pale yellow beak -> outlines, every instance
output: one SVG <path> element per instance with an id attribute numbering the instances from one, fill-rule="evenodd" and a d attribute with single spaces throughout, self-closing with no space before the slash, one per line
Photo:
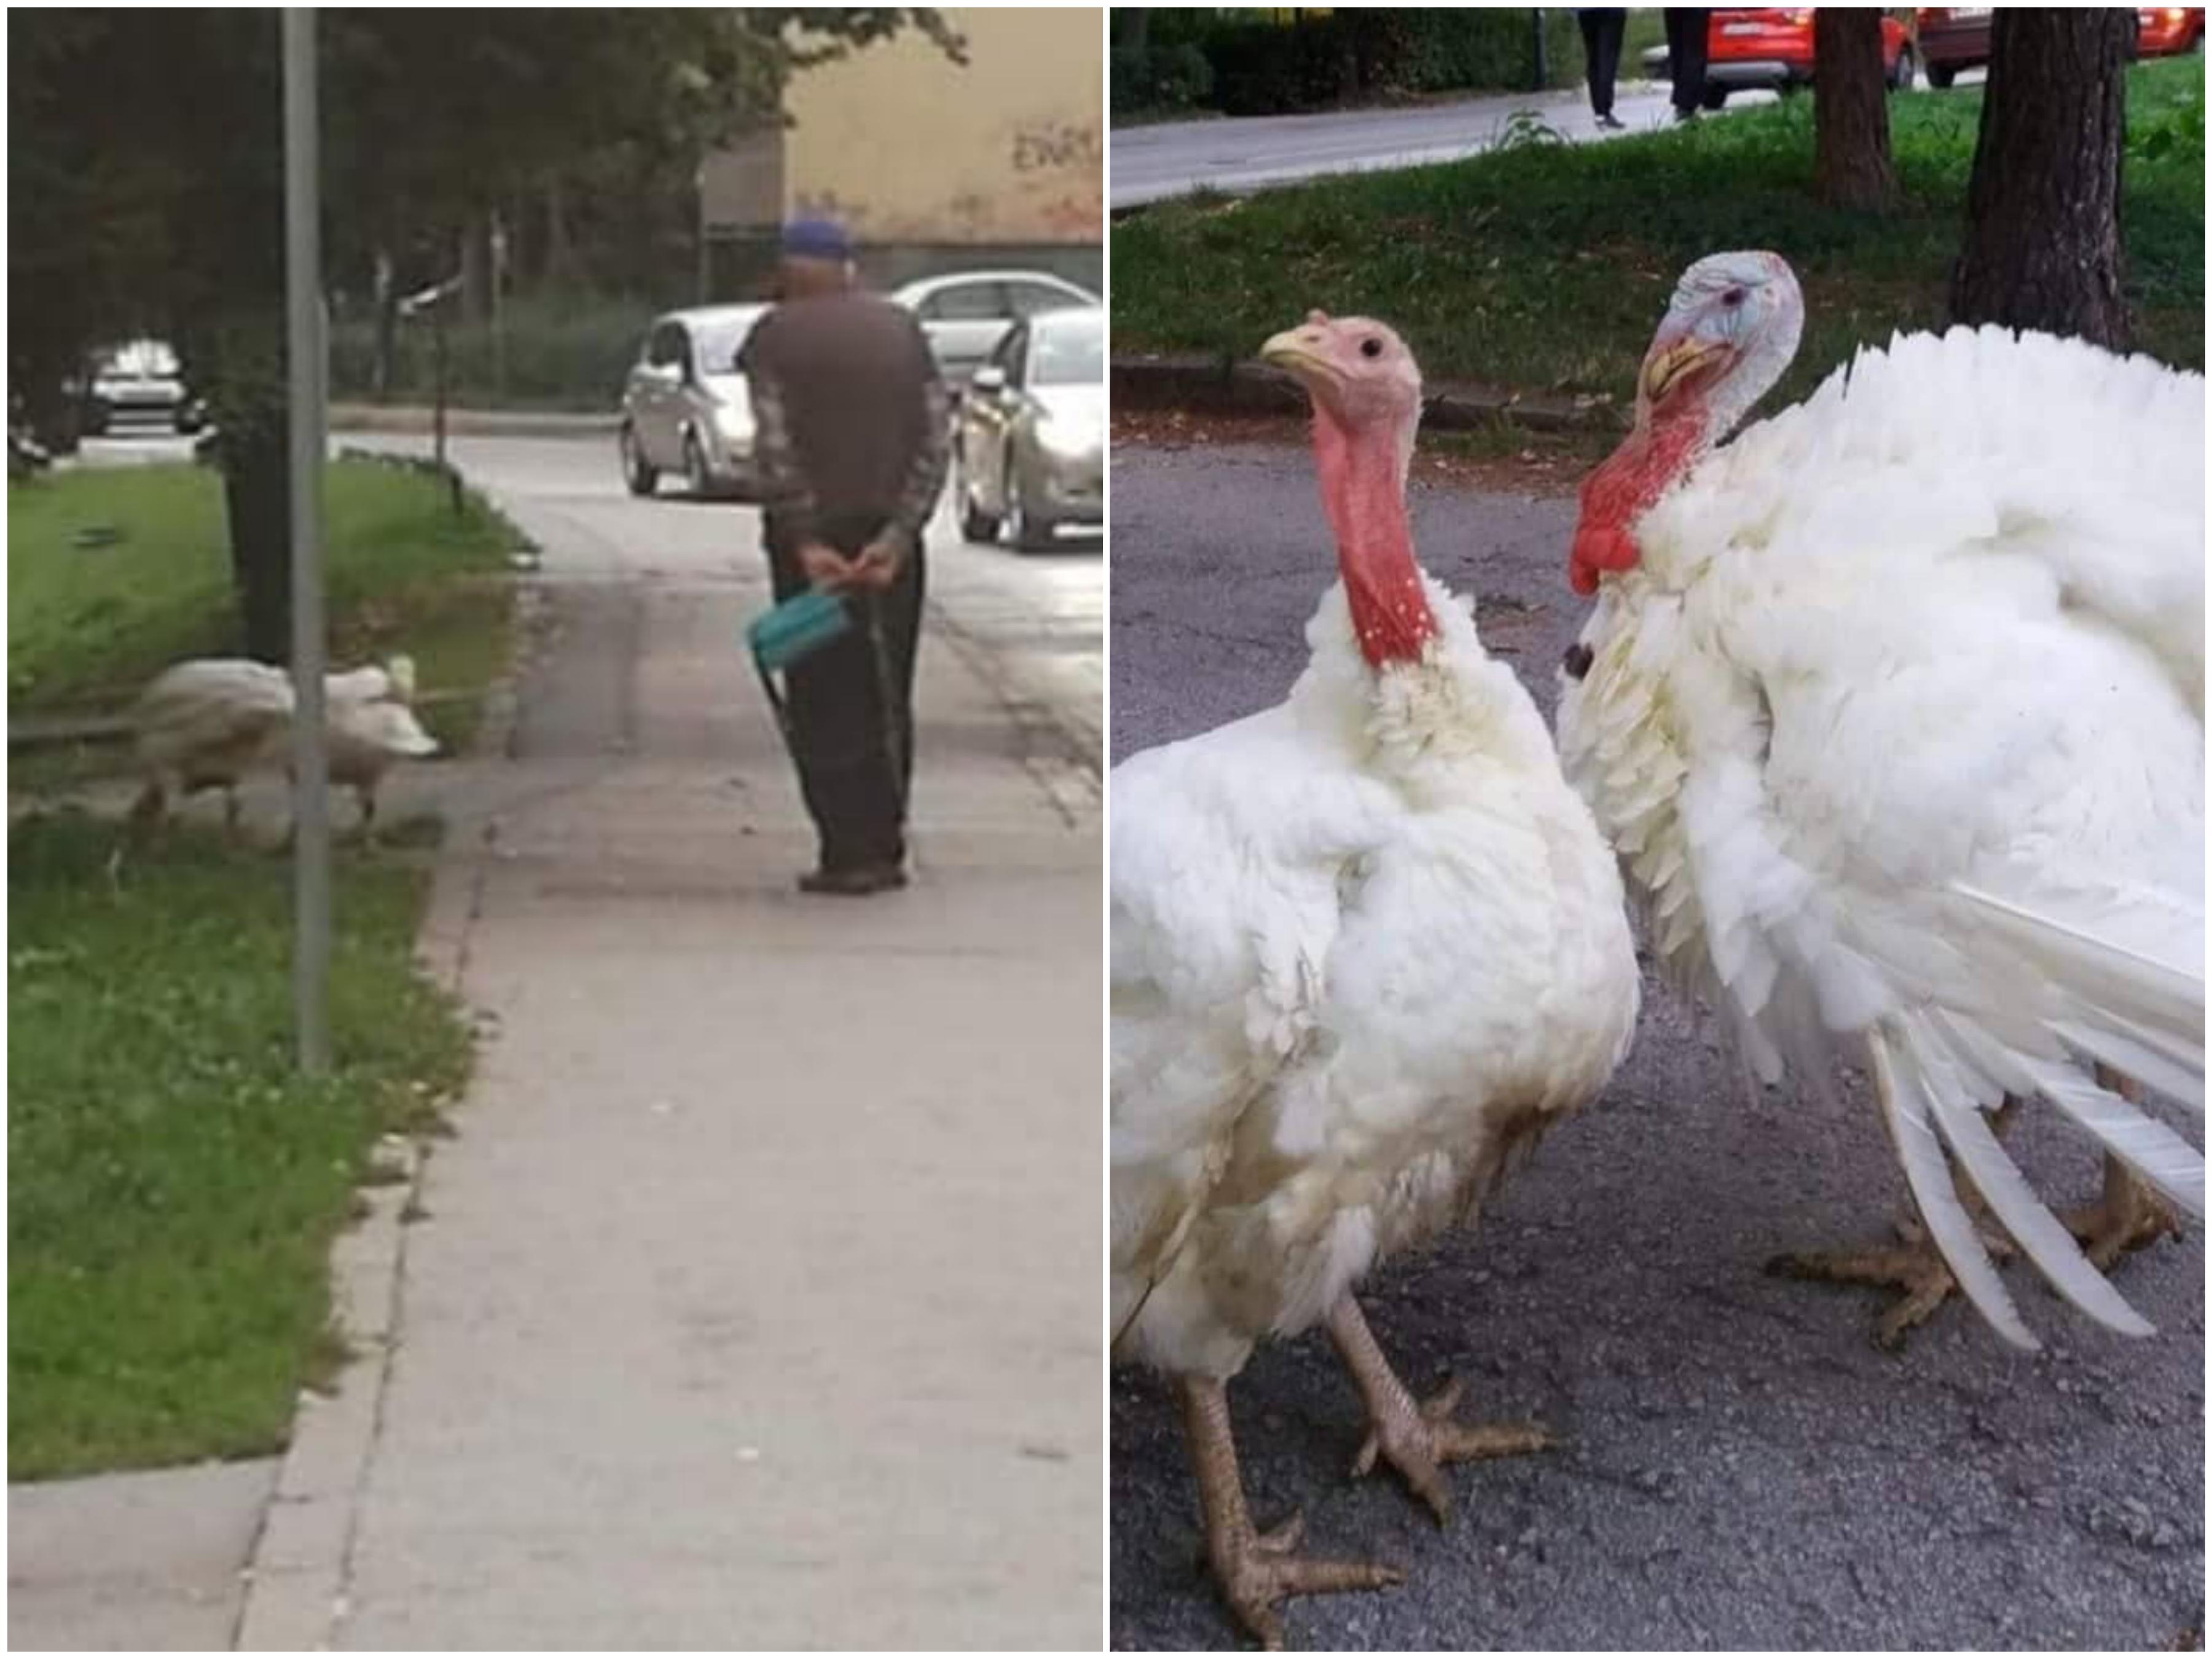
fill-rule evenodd
<path id="1" fill-rule="evenodd" d="M 1644 398 L 1653 404 L 1661 401 L 1674 386 L 1697 373 L 1706 364 L 1734 356 L 1734 346 L 1700 338 L 1692 335 L 1652 353 L 1644 363 L 1639 388 Z"/>
<path id="2" fill-rule="evenodd" d="M 1304 384 L 1317 377 L 1333 382 L 1341 377 L 1336 366 L 1309 341 L 1301 338 L 1302 329 L 1285 330 L 1269 338 L 1260 349 L 1261 360 L 1291 374 Z"/>

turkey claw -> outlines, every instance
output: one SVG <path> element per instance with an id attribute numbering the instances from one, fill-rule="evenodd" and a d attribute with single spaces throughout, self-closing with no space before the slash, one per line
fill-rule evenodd
<path id="1" fill-rule="evenodd" d="M 1379 1457 L 1387 1458 L 1412 1491 L 1428 1504 L 1441 1526 L 1449 1522 L 1453 1502 L 1441 1472 L 1443 1463 L 1540 1451 L 1557 1443 L 1547 1431 L 1536 1424 L 1465 1425 L 1452 1420 L 1464 1392 L 1464 1383 L 1455 1377 L 1416 1409 L 1386 1413 L 1376 1417 L 1352 1467 L 1355 1480 L 1370 1474 Z"/>
<path id="2" fill-rule="evenodd" d="M 1213 1553 L 1212 1563 L 1221 1593 L 1237 1619 L 1270 1652 L 1282 1650 L 1285 1638 L 1277 1604 L 1292 1595 L 1381 1589 L 1402 1583 L 1405 1574 L 1399 1569 L 1363 1561 L 1306 1559 L 1294 1553 L 1304 1533 L 1304 1516 L 1301 1511 L 1265 1533 L 1247 1533 L 1244 1538 Z"/>

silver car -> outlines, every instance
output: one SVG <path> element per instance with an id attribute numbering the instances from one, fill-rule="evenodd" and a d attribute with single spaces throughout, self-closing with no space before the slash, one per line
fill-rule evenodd
<path id="1" fill-rule="evenodd" d="M 693 497 L 750 496 L 757 493 L 752 409 L 745 380 L 734 364 L 737 354 L 769 306 L 752 304 L 717 306 L 672 312 L 655 320 L 627 378 L 618 439 L 624 479 L 633 495 L 651 495 L 663 472 L 681 473 Z"/>
<path id="2" fill-rule="evenodd" d="M 1049 550 L 1069 529 L 1097 534 L 1104 522 L 1102 477 L 1105 431 L 1105 319 L 1103 309 L 1095 307 L 1039 313 L 1017 323 L 973 377 L 955 420 L 955 489 L 963 534 L 969 541 L 990 542 L 1002 534 L 1022 550 Z"/>
<path id="3" fill-rule="evenodd" d="M 1016 321 L 1046 311 L 1099 305 L 1098 296 L 1048 271 L 1017 270 L 966 271 L 920 279 L 895 290 L 889 297 L 914 312 L 922 326 L 947 384 L 957 388 L 982 364 Z"/>

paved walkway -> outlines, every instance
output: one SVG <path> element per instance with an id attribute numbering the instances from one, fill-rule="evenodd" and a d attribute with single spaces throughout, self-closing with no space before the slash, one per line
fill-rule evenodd
<path id="1" fill-rule="evenodd" d="M 1497 147 L 1511 137 L 1516 118 L 1526 112 L 1568 143 L 1597 142 L 1620 135 L 1597 128 L 1583 88 L 1503 94 L 1411 106 L 1178 122 L 1114 130 L 1109 208 L 1127 210 L 1205 187 L 1236 194 L 1329 173 L 1392 169 L 1460 160 Z M 1663 83 L 1625 79 L 1617 85 L 1614 112 L 1628 132 L 1650 131 L 1671 119 L 1670 94 Z M 1729 107 L 1770 100 L 1771 93 L 1737 94 Z"/>
<path id="2" fill-rule="evenodd" d="M 1102 1626 L 1098 1107 L 1098 834 L 1085 778 L 1024 750 L 999 687 L 939 639 L 922 659 L 916 887 L 866 903 L 805 899 L 790 887 L 812 846 L 777 739 L 732 651 L 738 622 L 766 601 L 762 581 L 665 558 L 656 580 L 559 514 L 522 515 L 545 552 L 558 635 L 526 685 L 509 799 L 486 818 L 461 990 L 495 1024 L 455 1141 L 435 1151 L 421 1194 L 429 1218 L 408 1231 L 397 1341 L 345 1558 L 334 1639 L 356 1648 L 1088 1647 Z"/>

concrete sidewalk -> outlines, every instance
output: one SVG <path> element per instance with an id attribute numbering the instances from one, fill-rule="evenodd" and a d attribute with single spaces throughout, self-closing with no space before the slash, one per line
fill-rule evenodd
<path id="1" fill-rule="evenodd" d="M 921 662 L 914 888 L 864 901 L 805 898 L 791 887 L 812 845 L 781 746 L 733 645 L 740 621 L 768 601 L 755 556 L 635 561 L 577 512 L 503 502 L 542 546 L 553 641 L 526 677 L 507 764 L 475 769 L 434 903 L 430 945 L 489 1032 L 454 1139 L 428 1157 L 392 1261 L 354 1273 L 349 1328 L 371 1339 L 335 1403 L 307 1403 L 254 1560 L 240 1645 L 251 1648 L 1095 1648 L 1103 1627 L 1099 848 L 1096 778 L 1016 714 L 1027 702 L 983 657 L 932 629 Z"/>

